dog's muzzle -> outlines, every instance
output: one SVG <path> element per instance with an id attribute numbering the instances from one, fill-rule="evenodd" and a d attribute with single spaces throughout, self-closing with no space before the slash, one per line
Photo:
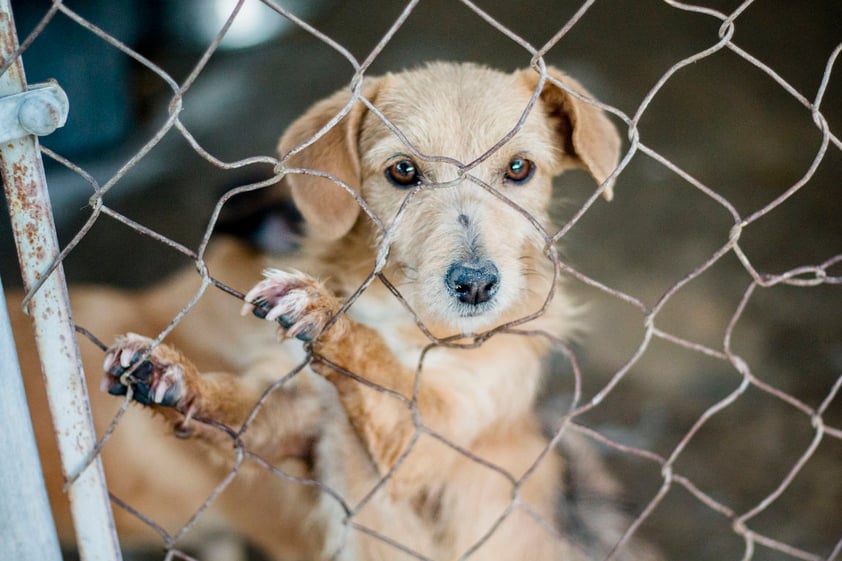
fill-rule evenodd
<path id="1" fill-rule="evenodd" d="M 468 316 L 478 312 L 481 307 L 493 299 L 499 288 L 499 271 L 493 262 L 487 259 L 473 261 L 454 263 L 448 268 L 445 277 L 445 283 L 448 290 L 460 303 L 472 307 L 466 311 Z"/>

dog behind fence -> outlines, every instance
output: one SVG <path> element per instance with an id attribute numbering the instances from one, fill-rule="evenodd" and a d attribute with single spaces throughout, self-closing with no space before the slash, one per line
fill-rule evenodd
<path id="1" fill-rule="evenodd" d="M 577 347 L 539 333 L 521 336 L 546 337 L 558 356 L 559 369 L 573 380 L 562 388 L 564 406 L 550 409 L 553 446 L 571 434 L 589 441 L 649 479 L 652 494 L 643 493 L 630 523 L 618 534 L 609 556 L 622 551 L 627 541 L 644 530 L 658 537 L 653 521 L 667 525 L 658 515 L 683 491 L 695 505 L 683 512 L 711 515 L 740 541 L 745 560 L 767 556 L 829 561 L 840 557 L 842 538 L 816 545 L 791 529 L 777 531 L 762 520 L 805 476 L 811 463 L 825 465 L 842 436 L 836 399 L 842 380 L 838 375 L 805 398 L 789 390 L 785 380 L 771 379 L 735 348 L 734 340 L 752 319 L 752 309 L 767 305 L 766 296 L 776 290 L 820 292 L 839 297 L 832 289 L 842 282 L 839 271 L 842 254 L 834 253 L 770 273 L 753 258 L 751 234 L 762 230 L 764 221 L 785 211 L 811 185 L 831 158 L 838 158 L 842 143 L 832 127 L 829 87 L 841 45 L 830 51 L 814 95 L 806 96 L 771 67 L 740 47 L 736 39 L 741 21 L 749 16 L 751 1 L 727 15 L 706 7 L 665 2 L 665 7 L 715 22 L 719 27 L 715 40 L 671 65 L 628 112 L 608 104 L 597 104 L 623 126 L 628 139 L 619 163 L 597 190 L 590 191 L 555 230 L 546 232 L 544 240 L 556 272 L 589 293 L 633 309 L 639 341 L 626 342 L 627 354 L 613 363 L 612 374 L 596 384 L 581 364 Z M 226 163 L 202 146 L 183 116 L 190 94 L 208 71 L 223 36 L 244 2 L 234 5 L 227 23 L 181 82 L 162 68 L 64 3 L 53 3 L 20 49 L 24 62 L 27 50 L 58 17 L 71 21 L 142 66 L 169 88 L 167 112 L 162 124 L 129 159 L 102 184 L 71 160 L 44 148 L 42 153 L 80 176 L 91 191 L 89 218 L 69 243 L 35 261 L 22 257 L 33 307 L 53 282 L 62 285 L 58 267 L 95 233 L 94 227 L 109 218 L 196 263 L 195 290 L 185 297 L 185 305 L 157 335 L 157 342 L 165 341 L 200 300 L 210 294 L 242 299 L 241 288 L 215 278 L 207 266 L 206 251 L 219 219 L 233 199 L 275 185 L 285 172 L 283 159 L 261 155 Z M 651 144 L 641 123 L 668 88 L 692 65 L 727 53 L 763 74 L 808 117 L 820 137 L 805 170 L 782 191 L 745 211 L 743 201 L 733 202 Z M 555 244 L 575 235 L 598 210 L 598 199 L 616 178 L 619 199 L 633 166 L 642 160 L 681 181 L 683 186 L 728 217 L 717 243 L 651 298 L 573 265 L 555 253 Z M 222 173 L 243 169 L 259 169 L 259 178 L 227 191 L 210 213 L 202 236 L 193 244 L 179 242 L 121 211 L 106 198 L 171 135 L 179 135 L 201 159 Z M 621 393 L 655 347 L 664 345 L 734 375 L 728 390 L 695 406 L 687 428 L 666 446 L 652 447 L 611 426 L 592 423 Z M 724 498 L 696 466 L 682 464 L 688 458 L 705 458 L 693 449 L 707 440 L 706 432 L 739 403 L 756 403 L 759 395 L 786 409 L 787 419 L 808 425 L 806 443 L 767 483 L 765 490 L 740 499 Z M 226 499 L 226 489 L 239 484 L 240 472 L 253 467 L 327 494 L 336 493 L 329 485 L 284 472 L 242 445 L 243 431 L 231 427 L 215 426 L 236 450 L 233 467 L 221 481 L 210 483 L 203 502 L 194 506 L 194 515 L 171 529 L 115 495 L 110 496 L 118 516 L 131 518 L 157 535 L 169 558 L 191 559 L 184 546 L 196 528 L 211 519 L 210 505 Z M 724 314 L 725 324 L 714 341 L 699 342 L 672 321 L 672 306 L 688 297 L 698 282 L 730 260 L 737 264 L 743 286 L 732 290 L 734 305 Z M 350 87 L 359 96 L 364 78 L 419 8 L 419 2 L 408 2 L 367 56 L 361 61 L 348 49 L 281 6 L 268 3 L 273 10 L 336 51 L 354 70 Z M 506 26 L 506 22 L 470 2 L 461 3 L 470 13 L 519 46 L 538 72 L 546 72 L 544 57 L 550 57 L 573 30 L 586 27 L 593 2 L 584 2 L 550 39 L 537 48 Z M 80 548 L 92 559 L 116 559 L 121 555 L 103 544 L 113 539 L 108 522 L 90 513 L 108 513 L 107 503 L 92 508 L 77 502 L 84 492 L 71 493 Z M 104 495 L 105 486 L 76 479 L 81 461 L 94 472 L 100 449 L 108 446 L 109 435 L 118 429 L 129 405 L 128 397 L 105 429 L 99 427 L 99 441 L 80 444 L 81 456 L 66 457 L 69 490 L 92 487 Z M 354 517 L 370 499 L 353 506 L 337 495 L 336 502 L 347 511 L 349 527 L 414 558 L 425 558 L 394 539 L 358 523 Z M 436 438 L 480 465 L 488 462 L 420 425 L 418 434 Z M 94 344 L 82 340 L 83 352 L 100 353 L 95 326 L 77 326 Z M 383 283 L 400 299 L 400 293 L 376 267 L 364 284 Z M 433 338 L 428 351 L 461 343 Z M 273 387 L 280 387 L 298 374 L 306 359 Z M 500 517 L 500 523 L 518 507 L 516 499 Z M 73 329 L 70 319 L 58 319 L 65 331 Z M 102 537 L 90 543 L 83 528 Z M 380 256 L 385 264 L 389 244 L 384 242 Z M 34 219 L 20 210 L 14 220 Z M 21 59 L 6 52 L 7 65 Z M 378 104 L 360 99 L 374 113 Z M 704 311 L 687 321 L 703 321 Z M 518 320 L 500 329 L 516 329 Z M 31 313 L 35 323 L 45 314 Z M 525 510 L 543 524 L 549 522 Z M 838 525 L 827 533 L 839 535 Z M 716 444 L 704 449 L 715 454 Z M 674 544 L 680 537 L 663 539 Z"/>

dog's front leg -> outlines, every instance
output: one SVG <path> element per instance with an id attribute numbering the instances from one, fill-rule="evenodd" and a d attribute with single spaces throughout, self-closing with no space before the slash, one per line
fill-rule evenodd
<path id="1" fill-rule="evenodd" d="M 131 333 L 119 337 L 105 356 L 102 388 L 114 395 L 125 395 L 131 386 L 133 400 L 158 412 L 171 424 L 177 436 L 195 438 L 208 443 L 225 457 L 231 460 L 234 440 L 239 439 L 246 450 L 270 462 L 309 456 L 317 431 L 320 407 L 317 396 L 313 392 L 301 391 L 300 384 L 295 388 L 280 388 L 269 395 L 245 432 L 240 430 L 243 424 L 253 413 L 262 391 L 247 382 L 248 377 L 225 373 L 201 373 L 181 352 L 166 344 L 154 346 L 151 339 Z"/>
<path id="2" fill-rule="evenodd" d="M 350 422 L 362 440 L 381 473 L 389 470 L 410 444 L 417 432 L 411 405 L 415 373 L 399 362 L 378 332 L 343 315 L 336 317 L 342 304 L 319 282 L 303 274 L 270 270 L 265 273 L 267 278 L 256 285 L 247 296 L 243 311 L 280 323 L 281 337 L 296 337 L 312 346 L 313 358 L 312 368 L 335 386 Z M 417 396 L 417 407 L 426 425 L 441 429 L 458 443 L 464 444 L 470 441 L 477 423 L 463 422 L 462 416 L 471 414 L 470 405 L 465 403 L 458 407 L 447 398 L 449 393 L 438 390 L 435 384 L 423 384 Z"/>

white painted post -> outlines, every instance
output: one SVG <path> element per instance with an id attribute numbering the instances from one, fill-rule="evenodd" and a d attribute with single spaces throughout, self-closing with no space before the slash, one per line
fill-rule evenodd
<path id="1" fill-rule="evenodd" d="M 41 282 L 41 286 L 30 300 L 28 310 L 33 323 L 47 394 L 65 477 L 77 477 L 68 490 L 79 552 L 83 561 L 119 561 L 121 556 L 100 458 L 88 463 L 96 439 L 62 267 L 58 266 L 46 279 L 42 278 L 59 251 L 37 136 L 29 135 L 0 143 L 0 167 L 8 204 L 24 285 L 27 290 Z M 0 56 L 7 62 L 19 47 L 9 0 L 0 0 Z M 26 83 L 22 61 L 18 57 L 0 78 L 0 98 L 26 91 Z M 13 453 L 6 449 L 1 454 Z"/>
<path id="2" fill-rule="evenodd" d="M 8 314 L 4 298 L 0 298 L 0 392 L 0 476 L 0 554 L 4 558 L 20 561 L 61 561 L 61 554 L 49 504 L 18 362 Z"/>

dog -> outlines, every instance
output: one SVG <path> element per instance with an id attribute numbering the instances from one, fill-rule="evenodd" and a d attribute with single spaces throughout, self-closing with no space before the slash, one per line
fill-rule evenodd
<path id="1" fill-rule="evenodd" d="M 279 142 L 282 180 L 304 222 L 299 251 L 277 260 L 234 240 L 217 240 L 204 262 L 211 277 L 231 287 L 251 287 L 242 303 L 211 286 L 159 345 L 153 340 L 203 284 L 196 272 L 186 271 L 143 292 L 127 293 L 99 287 L 72 291 L 74 321 L 98 336 L 115 340 L 106 353 L 83 341 L 81 349 L 88 374 L 102 363 L 101 391 L 90 391 L 98 431 L 104 431 L 125 395 L 143 407 L 130 407 L 101 452 L 111 493 L 167 529 L 182 527 L 233 467 L 237 474 L 201 519 L 236 529 L 273 559 L 583 560 L 606 555 L 628 524 L 617 509 L 574 500 L 603 489 L 609 505 L 615 490 L 596 461 L 571 443 L 564 458 L 551 448 L 534 410 L 546 359 L 554 340 L 567 338 L 577 329 L 576 307 L 562 290 L 553 258 L 549 217 L 554 178 L 571 167 L 587 170 L 608 199 L 621 145 L 615 128 L 579 83 L 552 67 L 544 76 L 532 69 L 507 73 L 472 64 L 432 63 L 420 68 L 362 80 L 359 100 L 345 89 L 314 105 L 289 127 Z M 161 542 L 134 514 L 116 508 L 115 516 L 123 544 Z M 36 420 L 51 500 L 61 502 L 59 465 L 47 442 L 50 430 Z M 631 539 L 615 559 L 658 559 L 647 545 Z M 27 377 L 33 411 L 45 410 L 32 376 Z M 29 339 L 20 344 L 24 370 L 32 371 Z M 68 534 L 69 520 L 58 514 L 59 533 Z M 21 316 L 14 318 L 16 333 L 23 333 Z"/>

